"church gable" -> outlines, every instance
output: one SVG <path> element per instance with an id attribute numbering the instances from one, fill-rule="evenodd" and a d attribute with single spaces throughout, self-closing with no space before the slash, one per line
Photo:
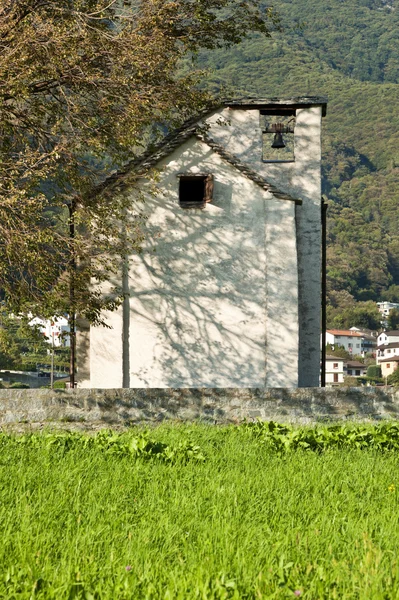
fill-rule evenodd
<path id="1" fill-rule="evenodd" d="M 145 198 L 146 230 L 142 254 L 130 256 L 123 283 L 126 301 L 119 311 L 107 315 L 112 335 L 99 328 L 92 328 L 90 334 L 90 387 L 296 387 L 306 380 L 318 381 L 319 357 L 315 362 L 319 336 L 320 254 L 320 135 L 321 104 L 296 102 L 288 109 L 295 114 L 295 141 L 294 160 L 264 161 L 264 138 L 259 125 L 260 106 L 226 105 L 166 138 L 159 146 L 113 175 L 98 191 L 102 193 L 132 193 L 138 187 Z M 154 194 L 145 173 L 154 167 L 159 171 L 158 193 Z M 272 143 L 281 144 L 281 140 L 280 131 L 272 135 Z M 220 125 L 220 118 L 228 120 L 230 124 Z"/>

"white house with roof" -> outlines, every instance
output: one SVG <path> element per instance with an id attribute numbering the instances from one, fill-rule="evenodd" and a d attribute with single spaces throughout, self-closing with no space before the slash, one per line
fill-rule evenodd
<path id="1" fill-rule="evenodd" d="M 367 376 L 367 366 L 359 361 L 353 360 L 346 360 L 344 363 L 344 376 L 358 377 Z"/>
<path id="2" fill-rule="evenodd" d="M 383 378 L 385 378 L 392 374 L 398 367 L 399 363 L 399 355 L 389 357 L 380 359 L 379 363 L 381 367 L 381 373 Z"/>
<path id="3" fill-rule="evenodd" d="M 78 337 L 78 386 L 84 387 L 118 388 L 251 387 L 306 387 L 319 385 L 319 372 L 321 228 L 321 120 L 326 111 L 326 100 L 318 97 L 297 97 L 288 99 L 243 99 L 227 101 L 169 135 L 155 148 L 110 177 L 96 192 L 107 195 L 124 194 L 130 198 L 133 212 L 138 191 L 146 199 L 139 209 L 147 217 L 145 238 L 141 254 L 129 256 L 116 283 L 122 286 L 125 301 L 118 311 L 104 314 L 111 329 L 82 327 Z M 149 169 L 158 170 L 158 194 L 152 193 L 153 185 L 146 176 Z"/>
<path id="4" fill-rule="evenodd" d="M 399 356 L 399 330 L 393 330 L 391 331 L 385 331 L 381 333 L 378 337 L 377 344 L 377 364 L 380 364 L 383 360 Z"/>
<path id="5" fill-rule="evenodd" d="M 327 355 L 325 363 L 326 367 L 325 370 L 325 379 L 326 387 L 330 387 L 337 386 L 344 383 L 344 360 L 343 358 Z"/>
<path id="6" fill-rule="evenodd" d="M 399 309 L 399 303 L 390 302 L 384 301 L 380 302 L 377 302 L 377 306 L 379 311 L 382 315 L 385 318 L 389 316 L 391 310 L 394 309 Z"/>
<path id="7" fill-rule="evenodd" d="M 399 342 L 399 330 L 392 330 L 390 331 L 384 331 L 380 333 L 377 339 L 377 345 L 378 347 L 393 343 Z"/>
<path id="8" fill-rule="evenodd" d="M 371 335 L 364 333 L 357 329 L 353 328 L 348 330 L 330 329 L 326 331 L 326 343 L 331 345 L 334 349 L 341 347 L 354 356 L 356 355 L 363 356 L 367 353 L 374 352 L 376 347 L 376 339 Z"/>
<path id="9" fill-rule="evenodd" d="M 54 317 L 50 319 L 44 319 L 39 317 L 35 317 L 28 322 L 31 327 L 37 327 L 45 337 L 48 342 L 56 347 L 70 347 L 70 336 L 69 338 L 70 329 L 68 320 L 64 317 Z"/>

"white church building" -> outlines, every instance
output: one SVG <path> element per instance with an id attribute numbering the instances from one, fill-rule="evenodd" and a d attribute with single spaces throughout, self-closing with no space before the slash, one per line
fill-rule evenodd
<path id="1" fill-rule="evenodd" d="M 134 161 L 123 172 L 115 174 L 103 185 L 102 194 L 131 194 L 133 208 L 137 185 L 146 199 L 140 210 L 145 212 L 147 219 L 142 253 L 130 256 L 119 278 L 126 300 L 117 311 L 105 315 L 111 329 L 98 327 L 82 328 L 78 337 L 78 386 L 96 388 L 213 388 L 235 388 L 310 387 L 319 385 L 320 352 L 321 256 L 321 123 L 326 111 L 326 99 L 319 97 L 296 97 L 288 99 L 244 99 L 228 101 L 170 135 L 152 152 Z M 153 183 L 144 176 L 149 167 L 158 171 L 157 194 L 152 193 Z"/>

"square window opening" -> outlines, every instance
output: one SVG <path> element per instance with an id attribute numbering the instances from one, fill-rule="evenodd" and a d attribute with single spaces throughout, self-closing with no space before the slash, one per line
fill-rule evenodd
<path id="1" fill-rule="evenodd" d="M 207 203 L 212 201 L 213 193 L 213 177 L 210 175 L 181 175 L 179 183 L 179 203 L 182 208 L 186 208 L 203 209 Z"/>

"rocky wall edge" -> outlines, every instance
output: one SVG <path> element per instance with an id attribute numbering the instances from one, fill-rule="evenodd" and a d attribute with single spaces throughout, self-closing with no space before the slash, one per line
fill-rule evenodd
<path id="1" fill-rule="evenodd" d="M 166 420 L 173 421 L 204 422 L 225 424 L 257 419 L 306 424 L 310 424 L 322 421 L 351 420 L 371 421 L 385 419 L 399 419 L 399 392 L 392 388 L 314 388 L 284 389 L 232 388 L 140 389 L 22 390 L 14 389 L 0 390 L 0 427 L 21 424 L 38 424 L 73 423 L 80 424 L 81 428 L 127 426 L 140 423 L 158 423 Z"/>

